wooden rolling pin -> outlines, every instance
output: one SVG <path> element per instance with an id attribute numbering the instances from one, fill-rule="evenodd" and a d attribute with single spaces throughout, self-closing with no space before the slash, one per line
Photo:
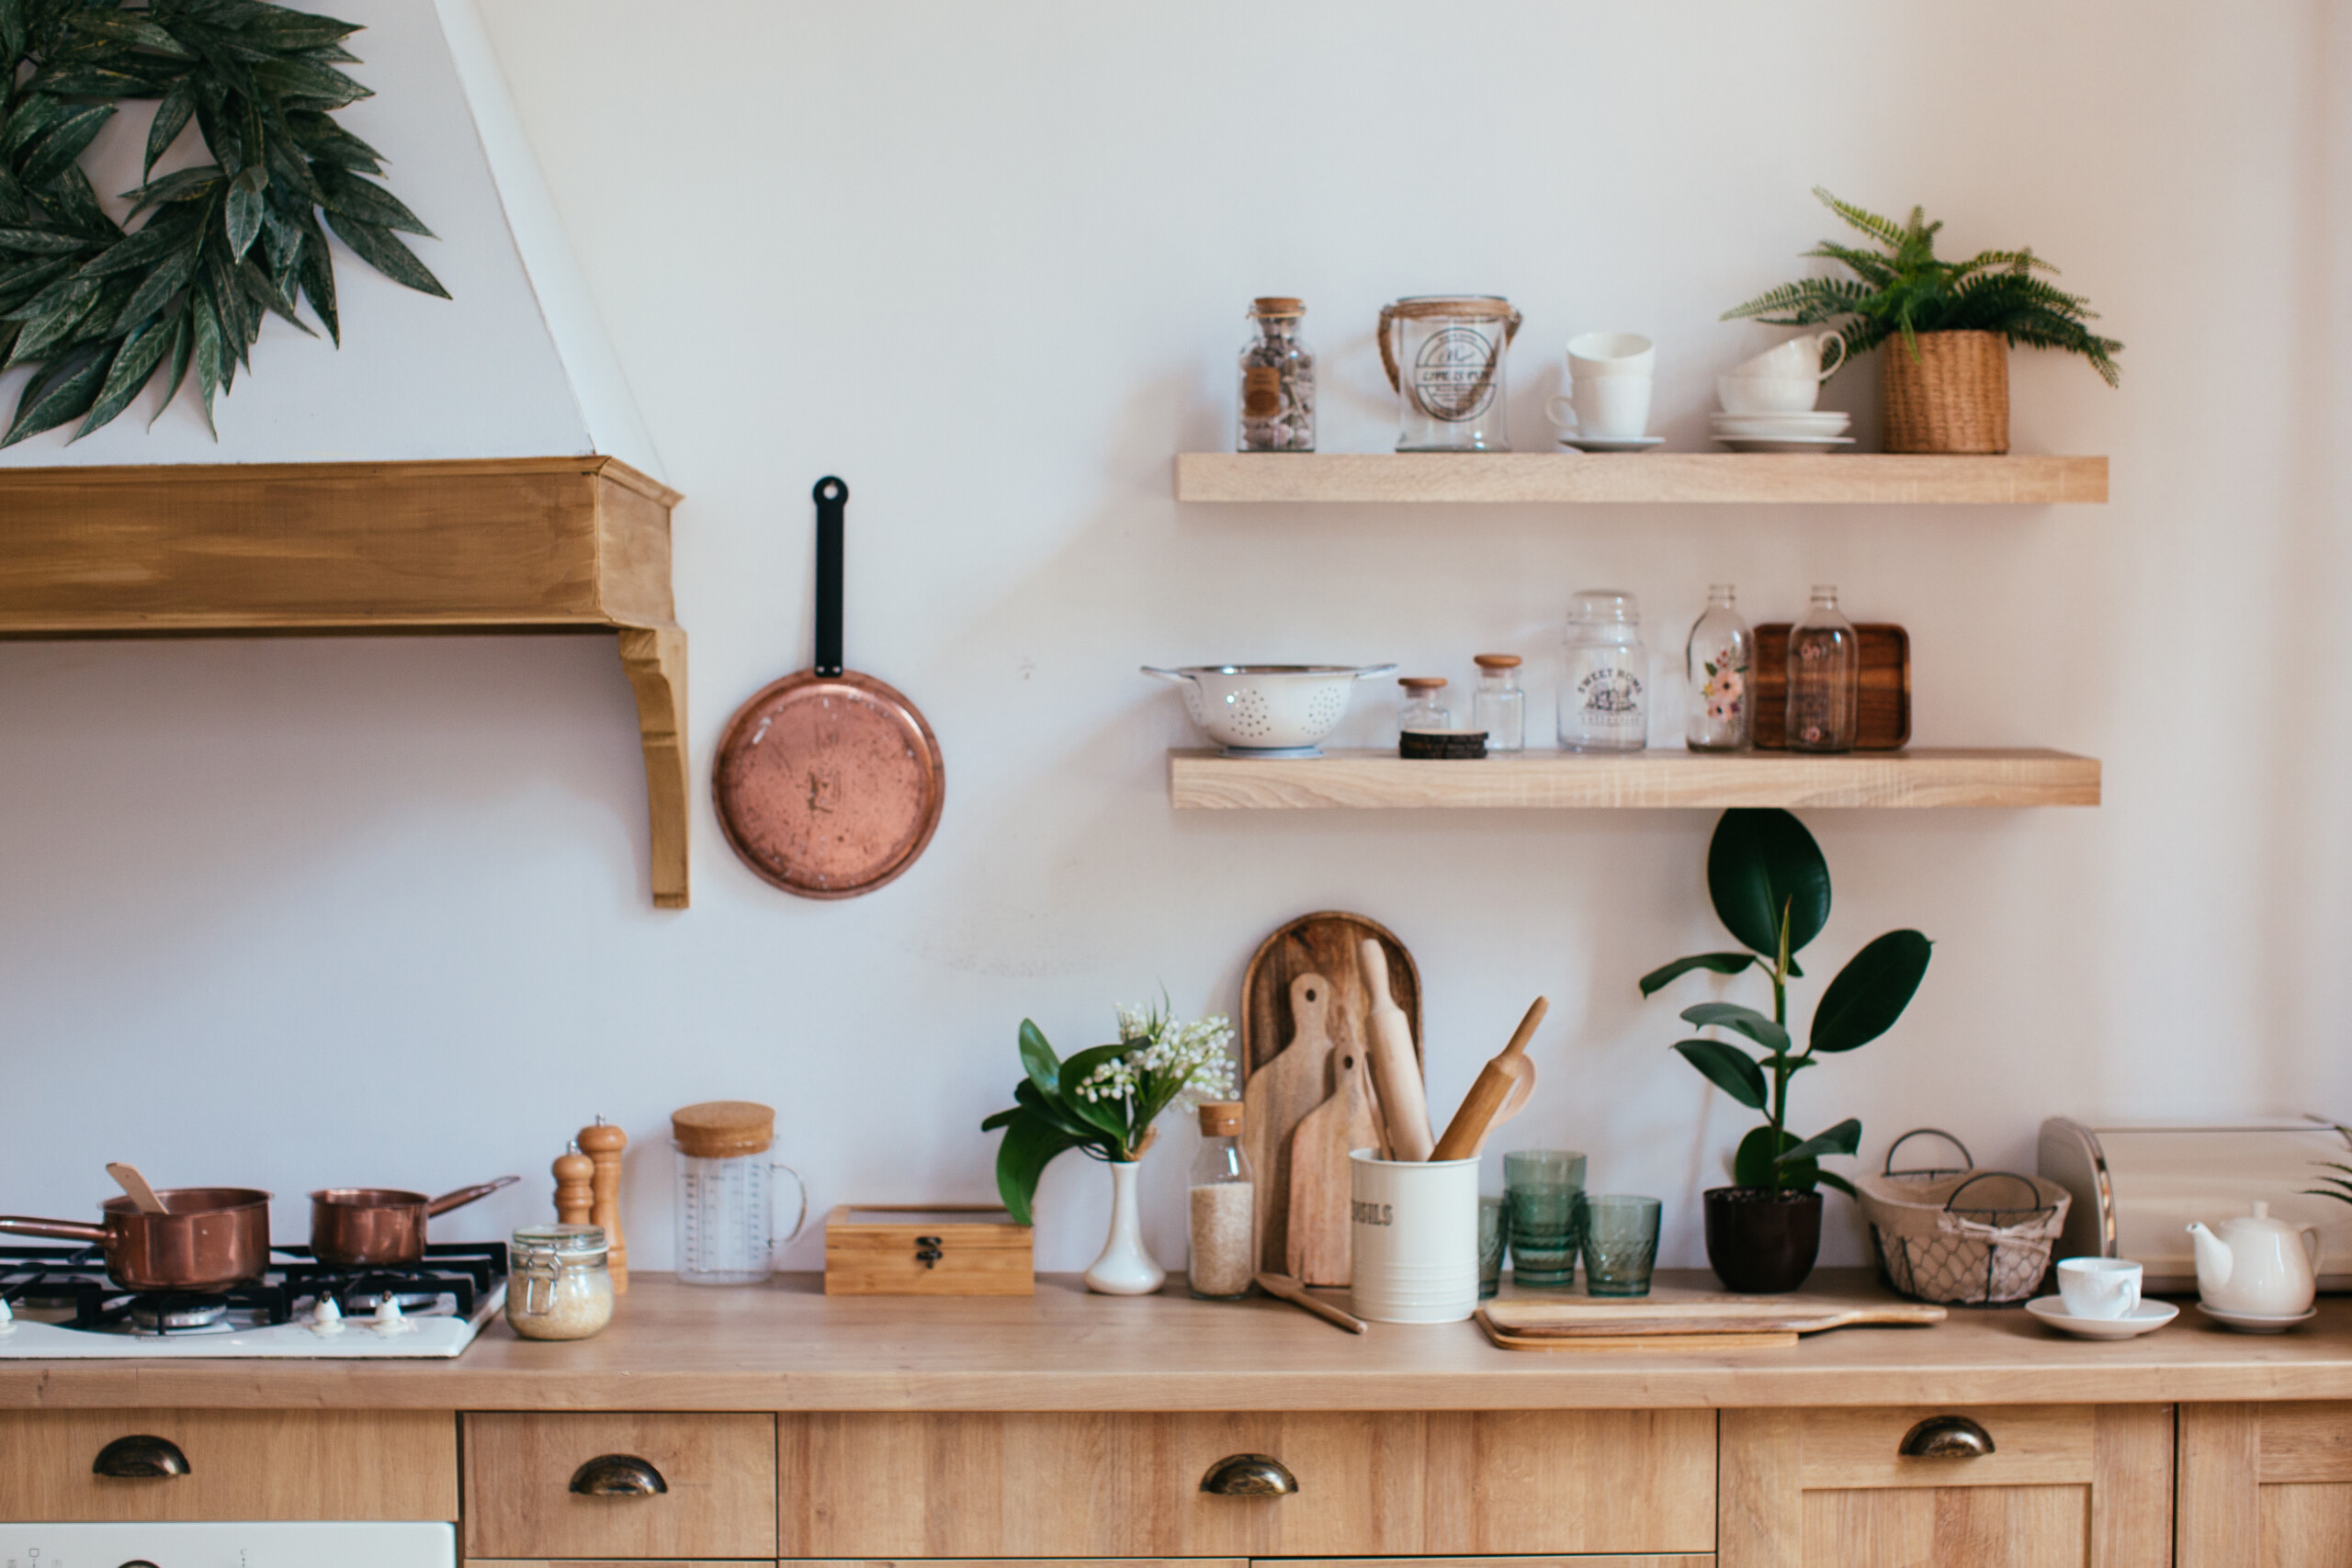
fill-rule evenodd
<path id="1" fill-rule="evenodd" d="M 1548 999 L 1539 996 L 1529 1010 L 1503 1051 L 1485 1066 L 1430 1156 L 1434 1162 L 1475 1157 L 1492 1124 L 1516 1112 L 1532 1089 L 1533 1066 L 1524 1055 L 1525 1048 L 1547 1011 Z M 1512 1099 L 1517 1089 L 1516 1101 L 1506 1111 L 1505 1100 Z"/>
<path id="2" fill-rule="evenodd" d="M 1377 939 L 1364 938 L 1359 947 L 1363 986 L 1370 1003 L 1365 1043 L 1374 1087 L 1385 1122 L 1392 1160 L 1419 1162 L 1429 1160 L 1434 1146 L 1420 1064 L 1414 1052 L 1410 1022 L 1392 997 L 1385 952 Z"/>

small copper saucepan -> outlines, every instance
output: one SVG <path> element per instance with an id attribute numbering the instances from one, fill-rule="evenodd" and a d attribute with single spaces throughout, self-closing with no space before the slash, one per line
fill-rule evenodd
<path id="1" fill-rule="evenodd" d="M 244 1189 L 166 1189 L 155 1194 L 166 1210 L 162 1214 L 144 1213 L 129 1196 L 105 1201 L 101 1224 L 0 1215 L 0 1233 L 95 1244 L 104 1248 L 107 1273 L 116 1284 L 129 1291 L 220 1292 L 265 1274 L 269 1262 L 269 1192 Z"/>
<path id="2" fill-rule="evenodd" d="M 521 1179 L 512 1174 L 432 1199 L 413 1191 L 381 1189 L 327 1189 L 311 1192 L 311 1247 L 318 1261 L 338 1268 L 386 1267 L 417 1262 L 424 1254 L 428 1218 L 468 1204 Z"/>

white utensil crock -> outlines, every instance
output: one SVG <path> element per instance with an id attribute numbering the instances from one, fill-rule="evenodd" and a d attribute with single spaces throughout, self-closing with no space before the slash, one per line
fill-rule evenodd
<path id="1" fill-rule="evenodd" d="M 1476 1157 L 1431 1163 L 1380 1160 L 1373 1149 L 1351 1150 L 1352 1305 L 1356 1314 L 1370 1321 L 1397 1323 L 1447 1323 L 1469 1319 L 1479 1301 L 1477 1236 L 1479 1163 Z"/>

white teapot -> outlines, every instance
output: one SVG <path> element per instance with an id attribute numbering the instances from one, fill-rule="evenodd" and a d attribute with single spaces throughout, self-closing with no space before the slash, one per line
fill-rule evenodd
<path id="1" fill-rule="evenodd" d="M 2269 1217 L 2267 1202 L 2255 1201 L 2251 1216 L 2237 1216 L 2222 1223 L 2218 1236 L 2200 1222 L 2186 1227 L 2193 1242 L 2200 1296 L 2205 1303 L 2219 1310 L 2253 1315 L 2289 1316 L 2306 1313 L 2313 1304 L 2321 1245 L 2317 1228 Z"/>

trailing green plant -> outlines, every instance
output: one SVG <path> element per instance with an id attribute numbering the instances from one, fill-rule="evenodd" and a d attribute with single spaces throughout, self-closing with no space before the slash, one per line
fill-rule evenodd
<path id="1" fill-rule="evenodd" d="M 1023 1020 L 1017 1043 L 1025 1076 L 1014 1086 L 1015 1105 L 984 1119 L 982 1131 L 1005 1130 L 996 1167 L 1000 1194 L 1017 1224 L 1031 1224 L 1035 1192 L 1046 1165 L 1073 1147 L 1091 1158 L 1124 1163 L 1140 1159 L 1159 1114 L 1176 1104 L 1229 1098 L 1233 1087 L 1232 1029 L 1221 1015 L 1182 1023 L 1170 1016 L 1163 1002 L 1160 1006 L 1118 1008 L 1119 1041 L 1059 1060 L 1033 1020 Z"/>
<path id="2" fill-rule="evenodd" d="M 1725 811 L 1711 840 L 1706 872 L 1712 901 L 1721 921 L 1747 950 L 1699 954 L 1676 960 L 1643 976 L 1638 985 L 1645 998 L 1693 970 L 1734 976 L 1752 968 L 1763 971 L 1772 988 L 1772 1013 L 1716 1000 L 1685 1009 L 1679 1016 L 1690 1024 L 1735 1032 L 1738 1043 L 1706 1036 L 1680 1041 L 1673 1047 L 1707 1078 L 1745 1107 L 1764 1112 L 1765 1122 L 1743 1137 L 1734 1156 L 1734 1182 L 1742 1188 L 1809 1191 L 1825 1183 L 1852 1196 L 1848 1180 L 1818 1167 L 1821 1156 L 1856 1154 L 1862 1127 L 1851 1117 L 1810 1138 L 1800 1139 L 1786 1129 L 1790 1079 L 1823 1056 L 1851 1051 L 1886 1033 L 1907 1007 L 1928 968 L 1932 943 L 1917 931 L 1897 930 L 1874 939 L 1853 956 L 1822 993 L 1803 1050 L 1796 1049 L 1788 1027 L 1787 982 L 1803 976 L 1795 957 L 1825 927 L 1832 903 L 1829 873 L 1816 840 L 1794 817 L 1784 810 L 1740 808 Z"/>
<path id="3" fill-rule="evenodd" d="M 372 94 L 336 67 L 357 61 L 341 43 L 357 26 L 252 0 L 152 0 L 137 8 L 113 0 L 0 0 L 0 367 L 34 367 L 0 446 L 78 420 L 75 440 L 116 418 L 156 375 L 164 378 L 166 407 L 193 368 L 209 427 L 216 394 L 231 388 L 269 312 L 311 333 L 296 311 L 299 298 L 340 344 L 329 229 L 371 266 L 407 288 L 447 298 L 447 292 L 397 233 L 431 234 L 404 204 L 367 176 L 382 174 L 380 153 L 334 122 L 333 112 Z M 78 161 L 123 100 L 157 99 L 128 228 L 106 213 Z M 155 177 L 154 167 L 192 122 L 211 161 Z"/>
<path id="4" fill-rule="evenodd" d="M 2059 270 L 2029 249 L 1984 252 L 1961 262 L 1937 258 L 1933 245 L 1942 221 L 1928 222 L 1917 206 L 1903 224 L 1843 201 L 1816 186 L 1815 197 L 1880 249 L 1824 241 L 1804 255 L 1841 263 L 1854 276 L 1809 278 L 1780 286 L 1724 313 L 1722 320 L 1757 319 L 1774 325 L 1805 326 L 1836 323 L 1846 351 L 1841 366 L 1899 334 L 1916 359 L 1917 333 L 1974 331 L 2000 333 L 2010 345 L 2050 348 L 2083 355 L 2110 387 L 2120 383 L 2114 356 L 2124 344 L 2092 332 L 2086 322 L 2098 318 L 2084 298 L 2065 292 L 2035 274 Z"/>

